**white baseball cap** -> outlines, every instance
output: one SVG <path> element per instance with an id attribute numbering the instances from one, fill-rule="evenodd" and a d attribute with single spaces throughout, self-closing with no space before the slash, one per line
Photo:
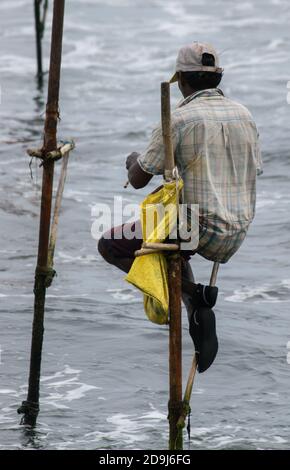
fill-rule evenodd
<path id="1" fill-rule="evenodd" d="M 179 50 L 176 62 L 176 71 L 172 78 L 171 77 L 170 83 L 178 82 L 178 72 L 187 72 L 202 71 L 209 72 L 222 73 L 224 69 L 219 66 L 219 60 L 218 55 L 215 49 L 210 44 L 206 43 L 193 42 L 192 44 L 184 46 Z M 214 66 L 204 65 L 204 54 L 211 54 L 214 58 Z"/>

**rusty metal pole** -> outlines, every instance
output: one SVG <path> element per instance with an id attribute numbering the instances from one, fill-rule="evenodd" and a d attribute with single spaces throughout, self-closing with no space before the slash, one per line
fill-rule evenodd
<path id="1" fill-rule="evenodd" d="M 181 308 L 181 259 L 179 251 L 173 254 L 168 256 L 168 277 L 169 299 L 169 385 L 170 389 L 169 394 L 168 413 L 169 425 L 169 450 L 179 450 L 183 448 L 183 442 L 182 429 L 178 428 L 177 424 L 182 410 L 182 333 Z M 170 93 L 170 86 L 168 82 L 161 83 L 161 104 L 162 126 L 163 138 L 165 153 L 165 180 L 169 181 L 173 179 L 173 170 L 175 166 L 171 130 Z"/>
<path id="2" fill-rule="evenodd" d="M 24 401 L 18 411 L 24 414 L 21 424 L 33 426 L 35 425 L 39 410 L 39 389 L 44 325 L 44 316 L 46 289 L 50 284 L 54 273 L 48 265 L 48 252 L 51 212 L 54 168 L 54 161 L 50 159 L 46 161 L 45 157 L 49 151 L 57 150 L 57 123 L 59 115 L 59 90 L 61 63 L 64 12 L 65 0 L 54 0 L 52 32 L 49 77 L 45 124 L 44 128 L 43 159 L 43 169 L 42 192 L 40 218 L 39 240 L 37 264 L 35 275 L 34 293 L 35 295 L 31 350 L 29 383 L 27 401 Z"/>

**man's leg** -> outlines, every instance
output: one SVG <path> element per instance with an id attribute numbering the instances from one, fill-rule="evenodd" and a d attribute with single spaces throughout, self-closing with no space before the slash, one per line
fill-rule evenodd
<path id="1" fill-rule="evenodd" d="M 98 250 L 101 255 L 108 263 L 113 265 L 125 272 L 128 273 L 131 267 L 135 257 L 134 252 L 141 248 L 143 240 L 142 239 L 142 233 L 140 220 L 132 223 L 114 227 L 104 234 L 100 239 L 98 243 Z M 126 234 L 134 234 L 134 238 L 130 239 L 126 238 Z"/>
<path id="2" fill-rule="evenodd" d="M 140 221 L 136 221 L 136 222 L 112 228 L 101 237 L 98 244 L 98 250 L 101 255 L 108 263 L 113 265 L 126 273 L 128 273 L 135 258 L 134 252 L 140 249 L 143 241 Z M 188 319 L 190 319 L 193 307 L 192 304 L 192 295 L 194 283 L 194 278 L 189 261 L 190 257 L 193 253 L 182 252 L 182 299 L 187 311 Z M 135 232 L 135 237 L 132 239 L 126 239 L 126 233 Z"/>
<path id="3" fill-rule="evenodd" d="M 195 282 L 194 277 L 189 261 L 188 257 L 184 257 L 183 259 L 182 257 L 182 300 L 186 309 L 189 322 L 191 317 L 193 309 L 192 295 L 194 283 Z"/>

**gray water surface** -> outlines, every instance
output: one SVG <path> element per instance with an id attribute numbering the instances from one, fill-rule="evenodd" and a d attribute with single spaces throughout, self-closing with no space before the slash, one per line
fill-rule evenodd
<path id="1" fill-rule="evenodd" d="M 71 157 L 61 216 L 55 262 L 58 275 L 47 295 L 41 390 L 41 411 L 36 432 L 28 434 L 20 427 L 16 409 L 26 396 L 33 307 L 33 280 L 37 252 L 41 170 L 33 162 L 31 179 L 25 148 L 39 146 L 42 137 L 47 75 L 43 92 L 37 90 L 35 79 L 35 52 L 32 2 L 28 0 L 0 0 L 0 83 L 1 87 L 0 182 L 0 318 L 1 322 L 0 409 L 0 449 L 38 448 L 49 449 L 167 449 L 168 351 L 168 329 L 150 323 L 145 317 L 140 294 L 124 281 L 121 273 L 101 260 L 96 251 L 96 242 L 91 235 L 91 207 L 99 201 L 113 206 L 113 195 L 122 196 L 129 202 L 137 202 L 160 181 L 156 179 L 145 191 L 123 190 L 126 173 L 123 160 L 130 151 L 144 149 L 154 124 L 159 120 L 159 85 L 172 74 L 178 47 L 193 40 L 211 41 L 218 49 L 225 72 L 222 87 L 226 95 L 247 105 L 255 117 L 260 131 L 265 170 L 258 184 L 257 214 L 244 245 L 228 264 L 222 266 L 219 277 L 220 296 L 216 311 L 220 349 L 214 366 L 206 373 L 197 377 L 192 399 L 192 432 L 190 449 L 287 449 L 290 443 L 289 381 L 290 375 L 286 346 L 290 338 L 289 307 L 290 303 L 289 138 L 289 106 L 286 100 L 287 82 L 290 77 L 290 9 L 288 0 L 215 1 L 185 0 L 67 0 L 61 88 L 59 139 L 74 138 L 78 146 Z M 199 282 L 208 282 L 211 264 L 198 256 L 191 263 Z M 190 366 L 193 347 L 188 332 L 184 313 L 184 381 Z M 46 70 L 48 65 L 51 12 L 50 8 L 44 46 Z M 176 102 L 180 97 L 176 88 L 171 101 Z"/>

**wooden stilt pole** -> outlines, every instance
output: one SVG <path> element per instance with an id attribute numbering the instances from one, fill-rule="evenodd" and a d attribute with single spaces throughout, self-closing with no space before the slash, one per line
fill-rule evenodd
<path id="1" fill-rule="evenodd" d="M 48 6 L 48 0 L 34 0 L 34 14 L 35 24 L 36 46 L 37 70 L 37 77 L 38 85 L 41 89 L 43 85 L 43 76 L 42 53 L 42 41 L 44 32 L 46 15 Z M 42 15 L 41 12 L 41 6 L 42 2 L 44 2 Z"/>
<path id="2" fill-rule="evenodd" d="M 170 314 L 169 325 L 169 363 L 170 385 L 170 392 L 168 408 L 169 410 L 169 450 L 183 449 L 183 438 L 182 431 L 177 425 L 182 409 L 182 346 L 181 323 L 181 263 L 180 254 L 169 255 L 168 268 L 169 305 Z"/>
<path id="3" fill-rule="evenodd" d="M 37 78 L 39 87 L 42 87 L 43 83 L 43 79 L 42 58 L 42 39 L 41 24 L 40 5 L 42 0 L 34 0 L 34 9 L 35 25 L 36 43 L 36 47 L 37 69 Z"/>
<path id="4" fill-rule="evenodd" d="M 62 165 L 60 177 L 55 200 L 55 205 L 54 210 L 51 230 L 49 243 L 48 254 L 48 259 L 47 264 L 49 268 L 53 268 L 53 263 L 55 247 L 57 235 L 57 231 L 60 211 L 62 200 L 65 183 L 69 156 L 69 151 L 62 158 Z"/>
<path id="5" fill-rule="evenodd" d="M 194 355 L 186 387 L 183 400 L 183 405 L 182 412 L 178 420 L 178 428 L 183 429 L 185 425 L 185 421 L 190 411 L 190 401 L 195 377 L 197 369 L 197 365 L 196 354 Z M 215 286 L 216 284 L 217 277 L 219 266 L 219 262 L 214 262 L 211 274 L 209 286 Z"/>
<path id="6" fill-rule="evenodd" d="M 169 385 L 170 389 L 169 394 L 168 413 L 169 425 L 169 450 L 183 449 L 183 441 L 182 430 L 176 426 L 182 410 L 182 345 L 181 322 L 181 260 L 179 251 L 173 254 L 168 256 L 168 276 L 169 298 Z M 161 83 L 161 101 L 162 127 L 165 152 L 165 180 L 169 181 L 173 179 L 173 170 L 175 166 L 171 132 L 170 92 L 170 86 L 168 82 Z"/>
<path id="7" fill-rule="evenodd" d="M 57 149 L 57 122 L 59 114 L 58 106 L 62 45 L 64 10 L 65 0 L 54 0 L 52 32 L 49 78 L 45 125 L 44 129 L 43 160 L 43 170 L 42 193 L 40 218 L 39 241 L 37 265 L 35 275 L 34 295 L 35 295 L 31 350 L 30 369 L 28 392 L 27 401 L 23 402 L 18 412 L 24 414 L 21 423 L 27 425 L 34 426 L 36 421 L 39 410 L 39 388 L 41 365 L 42 346 L 43 342 L 45 298 L 47 288 L 51 283 L 54 273 L 48 265 L 48 250 L 50 226 L 52 194 L 53 186 L 54 164 L 53 158 L 45 160 L 46 154 Z"/>

